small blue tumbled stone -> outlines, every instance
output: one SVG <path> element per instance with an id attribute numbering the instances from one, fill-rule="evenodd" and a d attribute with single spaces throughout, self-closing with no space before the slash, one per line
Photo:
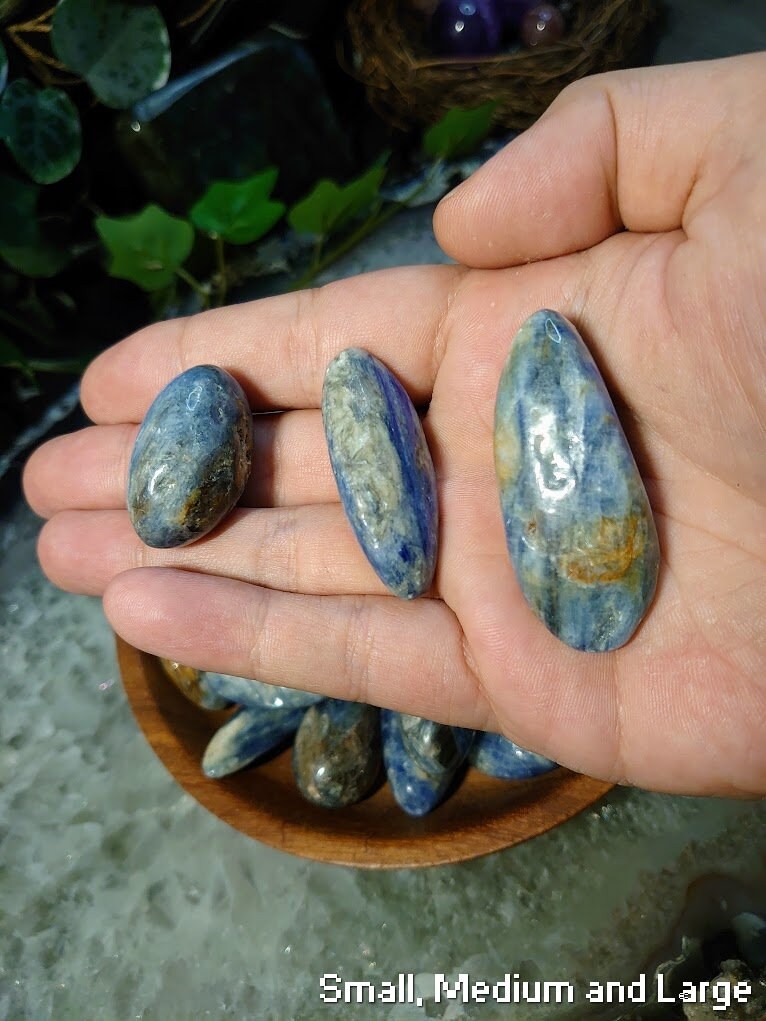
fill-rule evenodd
<path id="1" fill-rule="evenodd" d="M 466 757 L 474 737 L 474 731 L 440 724 L 384 709 L 381 714 L 384 765 L 395 800 L 409 815 L 417 817 L 427 814 L 441 801 Z"/>
<path id="2" fill-rule="evenodd" d="M 411 599 L 428 591 L 434 575 L 437 545 L 437 500 L 434 468 L 418 415 L 402 385 L 381 362 L 363 350 L 351 348 L 340 353 L 326 369 L 322 399 L 322 412 L 330 458 L 344 509 L 363 550 L 380 579 L 397 596 Z"/>
<path id="3" fill-rule="evenodd" d="M 578 650 L 604 651 L 618 648 L 630 639 L 651 603 L 657 582 L 659 545 L 652 513 L 640 475 L 600 373 L 575 327 L 555 311 L 541 310 L 525 321 L 515 338 L 498 387 L 495 420 L 495 461 L 507 544 L 521 591 L 532 609 L 554 635 Z"/>
<path id="4" fill-rule="evenodd" d="M 229 675 L 208 672 L 205 676 L 208 689 L 217 695 L 237 704 L 254 708 L 298 708 L 307 707 L 325 699 L 323 695 L 286 687 L 273 685 L 260 681 Z"/>
<path id="5" fill-rule="evenodd" d="M 470 763 L 481 772 L 497 778 L 518 780 L 529 779 L 557 768 L 557 763 L 533 752 L 524 749 L 498 734 L 492 733 L 479 733 L 476 737 L 468 756 Z"/>
<path id="6" fill-rule="evenodd" d="M 136 439 L 129 467 L 127 501 L 130 518 L 137 533 L 146 545 L 156 548 L 169 548 L 188 544 L 207 534 L 231 511 L 241 496 L 250 472 L 253 448 L 252 415 L 242 388 L 232 376 L 216 366 L 202 365 L 193 367 L 172 380 L 159 394 L 149 409 Z"/>
<path id="7" fill-rule="evenodd" d="M 297 729 L 305 711 L 303 708 L 280 709 L 256 708 L 241 709 L 217 731 L 207 746 L 202 761 L 203 772 L 210 778 L 221 778 L 241 769 L 272 751 Z"/>
<path id="8" fill-rule="evenodd" d="M 293 749 L 293 770 L 298 788 L 303 796 L 312 803 L 327 808 L 346 807 L 356 803 L 369 794 L 378 779 L 381 763 L 381 748 L 379 710 L 368 705 L 335 699 L 329 699 L 307 710 L 297 732 Z"/>

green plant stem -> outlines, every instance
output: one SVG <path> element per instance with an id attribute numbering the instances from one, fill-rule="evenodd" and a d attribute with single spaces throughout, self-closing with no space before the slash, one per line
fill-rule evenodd
<path id="1" fill-rule="evenodd" d="M 309 267 L 293 286 L 290 290 L 299 290 L 309 285 L 318 275 L 344 255 L 391 218 L 402 209 L 407 207 L 402 203 L 393 203 L 360 224 L 358 228 L 336 246 L 330 249 L 318 258 L 313 259 Z"/>
<path id="2" fill-rule="evenodd" d="M 218 279 L 218 295 L 217 302 L 218 306 L 223 306 L 226 301 L 228 286 L 228 275 L 225 254 L 225 250 L 223 238 L 219 235 L 215 235 L 214 242 Z"/>
<path id="3" fill-rule="evenodd" d="M 436 159 L 421 184 L 415 189 L 406 202 L 399 201 L 391 203 L 383 208 L 378 210 L 359 225 L 359 227 L 333 248 L 322 254 L 322 246 L 325 239 L 320 237 L 316 244 L 312 261 L 307 269 L 290 289 L 299 290 L 310 285 L 317 276 L 399 212 L 409 207 L 410 203 L 421 194 L 430 185 L 431 181 L 442 161 Z"/>
<path id="4" fill-rule="evenodd" d="M 42 372 L 66 374 L 80 374 L 86 367 L 92 356 L 64 359 L 29 359 L 26 363 L 27 368 L 36 372 Z"/>
<path id="5" fill-rule="evenodd" d="M 53 339 L 50 335 L 43 331 L 39 331 L 29 324 L 10 313 L 0 307 L 0 320 L 24 333 L 31 338 L 44 342 L 49 342 Z"/>
<path id="6" fill-rule="evenodd" d="M 202 301 L 205 308 L 207 308 L 210 302 L 209 290 L 198 280 L 182 267 L 178 267 L 175 271 L 178 277 L 182 280 L 196 292 Z"/>

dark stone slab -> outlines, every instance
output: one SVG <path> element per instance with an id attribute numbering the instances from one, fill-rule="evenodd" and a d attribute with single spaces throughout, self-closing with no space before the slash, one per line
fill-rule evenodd
<path id="1" fill-rule="evenodd" d="M 349 142 L 341 128 L 313 60 L 300 42 L 271 31 L 264 31 L 224 55 L 172 81 L 135 106 L 118 126 L 118 143 L 151 197 L 171 209 L 185 212 L 214 181 L 244 179 L 271 165 L 280 169 L 275 194 L 289 203 L 305 195 L 321 177 L 344 179 L 352 175 L 354 169 Z"/>

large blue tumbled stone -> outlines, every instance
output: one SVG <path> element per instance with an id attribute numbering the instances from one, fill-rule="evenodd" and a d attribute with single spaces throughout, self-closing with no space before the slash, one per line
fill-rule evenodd
<path id="1" fill-rule="evenodd" d="M 383 709 L 381 716 L 384 766 L 395 799 L 407 814 L 417 817 L 425 815 L 436 807 L 444 796 L 467 755 L 474 737 L 474 731 L 441 724 Z"/>
<path id="2" fill-rule="evenodd" d="M 381 766 L 381 750 L 379 710 L 371 706 L 337 699 L 330 699 L 307 710 L 297 732 L 293 749 L 293 769 L 297 785 L 302 795 L 310 802 L 328 808 L 344 807 L 357 803 L 369 793 L 377 781 Z"/>
<path id="3" fill-rule="evenodd" d="M 555 311 L 541 310 L 525 321 L 515 338 L 498 387 L 495 422 L 495 461 L 507 543 L 520 588 L 527 602 L 554 635 L 578 650 L 601 651 L 616 649 L 629 640 L 651 603 L 657 580 L 659 553 L 657 534 L 646 492 L 605 384 L 587 348 L 573 325 Z"/>
<path id="4" fill-rule="evenodd" d="M 240 498 L 250 472 L 253 448 L 252 416 L 245 395 L 236 380 L 221 368 L 201 364 L 178 376 L 161 391 L 149 409 L 136 439 L 129 467 L 127 501 L 130 518 L 137 533 L 146 545 L 157 548 L 168 548 L 186 545 L 207 534 L 230 512 Z"/>
<path id="5" fill-rule="evenodd" d="M 236 676 L 208 672 L 205 676 L 207 688 L 216 695 L 234 703 L 254 708 L 298 708 L 307 707 L 323 700 L 326 696 L 301 690 L 269 684 L 265 682 Z"/>
<path id="6" fill-rule="evenodd" d="M 428 591 L 434 575 L 437 544 L 437 500 L 434 468 L 418 415 L 403 387 L 383 364 L 364 350 L 350 348 L 340 353 L 327 367 L 322 398 L 322 411 L 330 458 L 344 510 L 370 563 L 384 584 L 397 596 L 411 599 Z"/>
<path id="7" fill-rule="evenodd" d="M 496 733 L 479 733 L 476 737 L 469 753 L 469 762 L 478 770 L 493 777 L 518 780 L 529 779 L 557 768 L 557 763 L 533 752 L 524 749 Z"/>
<path id="8" fill-rule="evenodd" d="M 281 709 L 255 708 L 242 708 L 217 731 L 207 746 L 202 761 L 203 772 L 210 778 L 221 778 L 247 766 L 275 749 L 298 728 L 305 710 L 301 708 Z"/>

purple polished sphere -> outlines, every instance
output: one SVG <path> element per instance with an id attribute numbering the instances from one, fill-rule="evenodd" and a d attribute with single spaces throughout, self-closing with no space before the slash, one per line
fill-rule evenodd
<path id="1" fill-rule="evenodd" d="M 495 9 L 493 0 L 441 0 L 432 20 L 432 43 L 435 51 L 443 55 L 466 56 L 476 56 L 497 53 L 501 36 L 501 21 Z"/>
<path id="2" fill-rule="evenodd" d="M 521 22 L 520 31 L 521 38 L 526 46 L 531 47 L 551 45 L 559 41 L 564 35 L 566 26 L 564 17 L 560 10 L 551 4 L 544 3 L 530 9 Z"/>

